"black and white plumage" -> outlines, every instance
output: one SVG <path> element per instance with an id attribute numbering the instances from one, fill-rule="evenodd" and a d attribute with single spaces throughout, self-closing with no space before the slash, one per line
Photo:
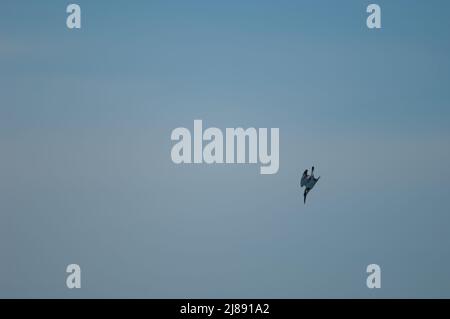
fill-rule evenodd
<path id="1" fill-rule="evenodd" d="M 304 204 L 306 203 L 306 199 L 307 195 L 312 189 L 320 178 L 320 176 L 317 178 L 314 177 L 314 165 L 311 170 L 311 175 L 308 175 L 308 170 L 306 169 L 303 174 L 301 180 L 300 185 L 301 187 L 305 187 L 304 196 Z"/>

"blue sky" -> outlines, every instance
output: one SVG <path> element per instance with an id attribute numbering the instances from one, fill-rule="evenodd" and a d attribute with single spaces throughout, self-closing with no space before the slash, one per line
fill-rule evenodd
<path id="1" fill-rule="evenodd" d="M 117 1 L 78 1 L 82 9 L 82 30 L 70 31 L 65 27 L 65 1 L 3 1 L 0 16 L 0 151 L 0 248 L 4 255 L 1 262 L 0 297 L 287 297 L 450 297 L 448 190 L 450 179 L 449 127 L 450 26 L 448 1 L 376 1 L 382 8 L 382 30 L 368 30 L 365 25 L 367 1 Z M 170 159 L 170 131 L 181 126 L 192 128 L 194 119 L 202 119 L 206 127 L 280 127 L 280 172 L 275 176 L 259 176 L 258 165 L 175 166 Z M 300 172 L 314 164 L 322 179 L 304 207 L 298 185 Z M 65 265 L 78 262 L 83 270 L 83 289 L 70 292 L 65 286 Z M 372 292 L 365 287 L 365 267 L 378 262 L 383 270 L 383 289 Z"/>

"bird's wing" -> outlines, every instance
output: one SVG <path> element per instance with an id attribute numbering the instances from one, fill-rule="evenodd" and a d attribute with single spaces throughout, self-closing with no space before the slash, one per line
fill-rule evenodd
<path id="1" fill-rule="evenodd" d="M 308 179 L 308 180 L 305 185 L 308 188 L 312 189 L 320 178 L 320 177 L 318 178 L 312 178 Z"/>
<path id="2" fill-rule="evenodd" d="M 301 179 L 300 185 L 301 187 L 305 186 L 305 185 L 307 181 L 307 179 L 305 175 L 303 175 Z"/>

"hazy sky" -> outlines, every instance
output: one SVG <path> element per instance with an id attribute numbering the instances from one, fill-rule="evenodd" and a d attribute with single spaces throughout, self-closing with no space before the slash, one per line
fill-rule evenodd
<path id="1" fill-rule="evenodd" d="M 382 8 L 382 30 L 369 30 L 365 25 L 367 1 L 210 1 L 73 1 L 82 7 L 82 30 L 70 30 L 65 26 L 67 1 L 1 1 L 0 19 L 0 297 L 250 298 L 359 297 L 450 297 L 450 191 L 450 59 L 450 1 L 401 0 L 376 1 Z M 174 165 L 170 159 L 172 129 L 182 126 L 192 129 L 194 119 L 202 119 L 205 127 L 280 127 L 280 169 L 278 175 L 259 175 L 259 165 Z M 314 164 L 321 179 L 304 206 L 299 174 Z M 366 286 L 366 265 L 374 263 L 382 267 L 382 289 L 370 291 Z M 66 289 L 66 265 L 78 263 L 82 270 L 82 289 Z"/>

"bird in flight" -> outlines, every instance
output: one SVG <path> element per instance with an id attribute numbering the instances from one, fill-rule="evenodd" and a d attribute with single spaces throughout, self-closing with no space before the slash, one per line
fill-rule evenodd
<path id="1" fill-rule="evenodd" d="M 314 165 L 311 169 L 311 175 L 308 175 L 308 169 L 306 169 L 303 173 L 300 184 L 301 187 L 305 187 L 304 196 L 304 204 L 306 203 L 306 199 L 307 195 L 312 189 L 320 178 L 320 176 L 317 178 L 314 177 Z"/>

